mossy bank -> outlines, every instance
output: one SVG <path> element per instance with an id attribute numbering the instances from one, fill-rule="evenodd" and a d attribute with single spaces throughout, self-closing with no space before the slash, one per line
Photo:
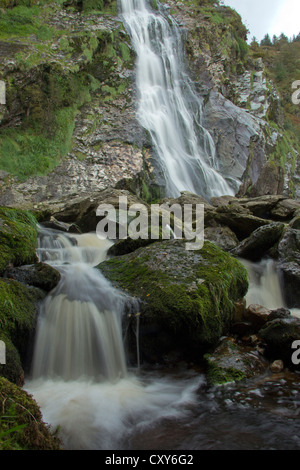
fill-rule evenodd
<path id="1" fill-rule="evenodd" d="M 47 293 L 59 280 L 59 274 L 51 267 L 38 262 L 36 254 L 38 229 L 36 217 L 32 213 L 11 208 L 0 207 L 0 248 L 1 252 L 0 271 L 0 330 L 1 352 L 0 375 L 0 450 L 41 449 L 57 449 L 61 446 L 48 427 L 42 422 L 40 410 L 34 400 L 22 390 L 26 370 L 30 363 L 30 358 L 40 303 L 45 297 Z"/>

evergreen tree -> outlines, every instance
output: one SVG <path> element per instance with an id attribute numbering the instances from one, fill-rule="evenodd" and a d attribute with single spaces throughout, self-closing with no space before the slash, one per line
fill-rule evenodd
<path id="1" fill-rule="evenodd" d="M 261 41 L 260 45 L 263 46 L 272 46 L 272 42 L 269 34 L 266 34 L 264 38 Z"/>

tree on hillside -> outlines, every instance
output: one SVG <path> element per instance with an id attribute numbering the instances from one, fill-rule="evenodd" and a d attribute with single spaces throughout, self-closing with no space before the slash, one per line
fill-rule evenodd
<path id="1" fill-rule="evenodd" d="M 266 34 L 264 38 L 261 40 L 260 45 L 263 46 L 272 46 L 272 42 L 269 34 Z"/>

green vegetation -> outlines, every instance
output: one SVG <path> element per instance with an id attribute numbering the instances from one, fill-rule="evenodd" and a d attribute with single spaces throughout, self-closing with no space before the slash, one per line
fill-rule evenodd
<path id="1" fill-rule="evenodd" d="M 191 341 L 201 346 L 215 343 L 230 322 L 234 309 L 234 302 L 243 297 L 248 287 L 247 274 L 245 269 L 239 262 L 210 242 L 206 242 L 201 250 L 195 252 L 185 251 L 185 242 L 177 240 L 173 242 L 158 242 L 127 255 L 110 259 L 99 266 L 106 276 L 129 293 L 140 298 L 144 301 L 147 321 L 151 319 L 176 334 L 188 335 Z"/>
<path id="2" fill-rule="evenodd" d="M 30 212 L 17 210 L 10 208 L 2 207 L 0 210 L 0 245 L 1 249 L 0 264 L 0 273 L 1 275 L 9 263 L 16 265 L 31 263 L 36 260 L 36 242 L 37 236 L 36 221 L 34 217 Z"/>
<path id="3" fill-rule="evenodd" d="M 53 34 L 53 28 L 43 24 L 43 18 L 41 14 L 41 8 L 37 6 L 28 7 L 23 5 L 21 5 L 11 9 L 0 10 L 0 39 L 5 39 L 9 37 L 16 37 L 14 36 L 22 37 L 34 34 L 41 40 L 47 39 L 51 39 Z"/>
<path id="4" fill-rule="evenodd" d="M 283 34 L 278 37 L 274 36 L 272 40 L 268 34 L 259 44 L 254 37 L 251 44 L 251 52 L 254 57 L 262 57 L 266 66 L 268 77 L 275 85 L 281 98 L 281 103 L 284 113 L 284 129 L 290 132 L 290 138 L 295 137 L 293 144 L 299 146 L 300 136 L 300 106 L 293 103 L 291 98 L 293 91 L 292 86 L 293 82 L 300 79 L 300 34 L 296 37 L 289 39 Z"/>
<path id="5" fill-rule="evenodd" d="M 0 280 L 0 339 L 6 344 L 7 352 L 5 365 L 0 365 L 0 376 L 3 376 L 12 382 L 18 385 L 23 385 L 24 374 L 23 370 L 30 340 L 35 327 L 37 315 L 37 305 L 44 297 L 44 293 L 38 289 L 30 288 L 16 281 L 4 278 Z"/>
<path id="6" fill-rule="evenodd" d="M 28 340 L 35 326 L 36 316 L 36 309 L 37 303 L 44 297 L 44 293 L 38 289 L 30 288 L 14 280 L 5 278 L 0 278 L 0 340 L 4 341 L 6 345 L 6 351 L 7 363 L 3 366 L 0 365 L 0 374 L 17 384 L 22 384 L 23 372 L 23 366 L 26 354 Z M 19 265 L 35 263 L 37 259 L 36 254 L 37 237 L 36 218 L 29 212 L 10 208 L 0 207 L 0 275 L 3 275 L 6 268 L 10 265 L 19 266 Z"/>
<path id="7" fill-rule="evenodd" d="M 59 450 L 62 448 L 60 440 L 56 436 L 54 432 L 43 422 L 41 413 L 37 404 L 30 395 L 4 378 L 0 377 L 0 450 Z"/>
<path id="8" fill-rule="evenodd" d="M 217 2 L 206 0 L 191 0 L 184 3 L 189 7 L 188 12 L 191 16 L 199 18 L 199 21 L 193 35 L 191 48 L 187 42 L 187 51 L 193 62 L 194 47 L 198 42 L 200 51 L 208 50 L 212 57 L 219 61 L 221 56 L 225 68 L 226 74 L 225 80 L 231 73 L 235 74 L 247 64 L 249 52 L 249 47 L 247 43 L 247 29 L 243 24 L 240 15 L 234 10 Z"/>
<path id="9" fill-rule="evenodd" d="M 218 364 L 210 360 L 209 354 L 203 356 L 206 361 L 207 370 L 206 373 L 206 378 L 209 385 L 212 386 L 221 385 L 233 382 L 237 382 L 246 378 L 246 376 L 244 372 L 238 369 L 231 367 L 226 368 L 217 366 Z"/>
<path id="10" fill-rule="evenodd" d="M 133 56 L 121 24 L 113 31 L 98 28 L 76 31 L 65 29 L 61 31 L 53 27 L 51 20 L 52 15 L 60 11 L 62 2 L 39 2 L 27 0 L 15 3 L 5 2 L 6 8 L 0 11 L 0 39 L 4 40 L 17 63 L 19 74 L 2 77 L 0 72 L 0 79 L 5 78 L 7 93 L 7 111 L 0 125 L 0 169 L 18 177 L 22 181 L 33 175 L 45 175 L 55 168 L 72 149 L 72 139 L 76 116 L 82 106 L 90 102 L 94 96 L 103 101 L 114 101 L 128 88 L 128 78 L 121 79 L 116 71 L 133 64 Z M 102 1 L 70 2 L 63 3 L 72 12 L 77 9 L 82 15 L 88 14 L 87 24 L 99 25 L 99 16 L 105 13 L 114 14 L 116 10 L 116 1 Z M 14 42 L 17 35 L 21 42 Z"/>

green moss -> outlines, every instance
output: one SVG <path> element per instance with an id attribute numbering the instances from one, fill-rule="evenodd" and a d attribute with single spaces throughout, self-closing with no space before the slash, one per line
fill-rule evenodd
<path id="1" fill-rule="evenodd" d="M 48 28 L 47 23 L 51 24 L 51 12 L 59 11 L 59 6 L 55 8 L 52 4 L 46 7 L 30 6 L 16 7 L 3 12 L 2 20 L 8 22 L 8 18 L 16 18 L 28 27 L 28 32 L 36 34 L 37 40 L 24 39 L 20 46 L 13 52 L 20 74 L 24 75 L 25 85 L 20 86 L 20 77 L 10 76 L 6 84 L 7 115 L 13 119 L 13 113 L 17 111 L 19 126 L 10 126 L 7 122 L 0 128 L 0 169 L 18 177 L 21 182 L 33 175 L 47 175 L 71 152 L 73 143 L 72 139 L 76 115 L 82 106 L 90 102 L 97 95 L 97 100 L 113 101 L 127 91 L 129 83 L 129 78 L 120 78 L 120 68 L 133 66 L 134 58 L 129 45 L 129 40 L 120 23 L 113 31 L 100 28 L 92 31 L 86 30 L 67 30 L 61 31 Z M 102 7 L 111 14 L 116 4 L 116 1 L 101 1 Z M 96 26 L 100 12 L 88 16 Z M 9 27 L 13 31 L 16 27 L 7 25 L 5 34 L 9 34 Z M 52 36 L 58 49 L 53 50 Z M 30 47 L 30 54 L 24 44 Z M 80 11 L 79 2 L 75 2 Z"/>
<path id="2" fill-rule="evenodd" d="M 37 288 L 31 288 L 16 281 L 8 279 L 0 279 L 0 332 L 9 337 L 14 345 L 17 349 L 20 355 L 21 359 L 25 359 L 27 343 L 35 326 L 37 313 L 37 303 L 44 298 L 45 294 Z"/>
<path id="3" fill-rule="evenodd" d="M 246 376 L 244 372 L 240 370 L 236 369 L 232 367 L 226 368 L 219 367 L 216 363 L 209 360 L 209 355 L 205 355 L 204 357 L 206 361 L 207 369 L 206 375 L 207 381 L 210 386 L 221 385 L 242 380 L 246 378 Z"/>
<path id="4" fill-rule="evenodd" d="M 7 334 L 6 335 L 0 326 L 0 340 L 4 342 L 5 346 L 5 355 L 6 363 L 2 365 L 0 363 L 0 377 L 3 377 L 7 379 L 11 382 L 17 385 L 22 386 L 24 381 L 24 372 L 19 352 Z"/>
<path id="5" fill-rule="evenodd" d="M 61 443 L 51 428 L 43 422 L 41 412 L 37 404 L 31 396 L 23 390 L 11 383 L 5 379 L 0 377 L 0 450 L 59 450 L 62 448 Z"/>
<path id="6" fill-rule="evenodd" d="M 106 276 L 123 289 L 144 301 L 148 319 L 158 321 L 176 335 L 183 331 L 194 341 L 205 344 L 214 344 L 229 324 L 234 310 L 234 302 L 245 295 L 248 287 L 247 273 L 244 267 L 235 259 L 211 243 L 206 241 L 202 250 L 192 252 L 185 250 L 184 241 L 177 241 L 158 242 L 127 255 L 117 258 L 112 258 L 99 266 Z"/>
<path id="7" fill-rule="evenodd" d="M 28 264 L 33 263 L 36 259 L 36 252 L 37 234 L 36 219 L 30 212 L 18 210 L 12 208 L 0 207 L 0 250 L 1 254 L 0 261 L 0 273 L 2 273 L 10 262 L 15 265 Z"/>

